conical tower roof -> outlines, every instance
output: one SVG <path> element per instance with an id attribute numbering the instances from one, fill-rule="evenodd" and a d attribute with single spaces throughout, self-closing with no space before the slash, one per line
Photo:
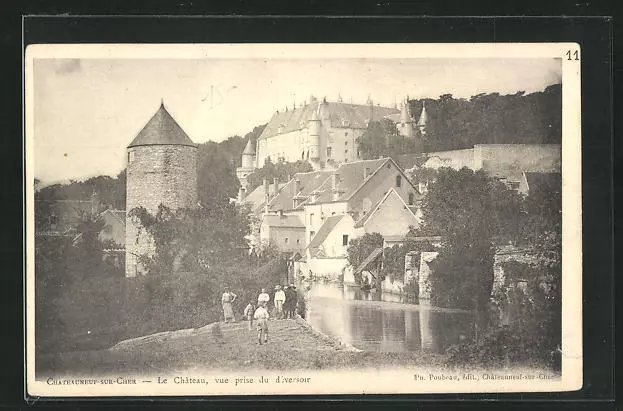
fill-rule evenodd
<path id="1" fill-rule="evenodd" d="M 249 138 L 244 150 L 242 154 L 245 155 L 255 155 L 255 146 L 252 142 L 251 138 Z"/>
<path id="2" fill-rule="evenodd" d="M 161 106 L 151 119 L 147 123 L 134 139 L 128 146 L 128 148 L 137 146 L 154 145 L 180 145 L 197 147 L 165 108 L 162 102 Z"/>
<path id="3" fill-rule="evenodd" d="M 417 123 L 418 126 L 426 126 L 428 121 L 428 116 L 427 114 L 425 105 L 424 104 L 419 118 L 419 119 Z"/>

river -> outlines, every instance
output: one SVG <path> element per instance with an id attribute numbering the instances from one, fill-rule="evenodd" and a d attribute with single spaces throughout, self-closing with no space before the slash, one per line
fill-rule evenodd
<path id="1" fill-rule="evenodd" d="M 428 306 L 422 306 L 405 303 L 400 295 L 386 293 L 364 292 L 358 287 L 329 283 L 313 283 L 307 285 L 301 284 L 302 290 L 306 288 L 307 320 L 313 327 L 324 333 L 337 338 L 365 351 L 394 352 L 420 351 L 441 353 L 450 345 L 458 343 L 461 339 L 473 335 L 473 313 L 456 310 L 446 310 Z"/>

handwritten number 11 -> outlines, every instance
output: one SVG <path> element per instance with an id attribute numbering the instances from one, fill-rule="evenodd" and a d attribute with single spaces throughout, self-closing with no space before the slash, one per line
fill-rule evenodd
<path id="1" fill-rule="evenodd" d="M 579 51 L 577 50 L 573 51 L 569 50 L 564 54 L 567 56 L 567 60 L 571 60 L 579 61 Z M 572 55 L 574 57 L 572 60 Z"/>

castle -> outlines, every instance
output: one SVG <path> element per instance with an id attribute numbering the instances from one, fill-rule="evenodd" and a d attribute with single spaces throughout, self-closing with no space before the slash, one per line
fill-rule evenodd
<path id="1" fill-rule="evenodd" d="M 160 107 L 127 148 L 126 229 L 126 277 L 132 277 L 144 273 L 145 269 L 138 260 L 138 256 L 154 254 L 155 247 L 150 236 L 130 212 L 135 208 L 142 207 L 152 215 L 157 214 L 160 203 L 173 210 L 181 208 L 192 207 L 197 204 L 197 147 L 161 103 Z"/>
<path id="2" fill-rule="evenodd" d="M 421 138 L 427 134 L 428 115 L 424 106 L 417 122 L 413 116 L 407 98 L 401 103 L 400 109 L 375 105 L 369 97 L 366 104 L 344 103 L 340 97 L 334 102 L 325 99 L 321 101 L 312 97 L 309 103 L 280 112 L 275 112 L 256 142 L 249 140 L 242 154 L 242 164 L 237 170 L 237 176 L 241 184 L 241 197 L 248 187 L 246 179 L 256 168 L 261 168 L 268 158 L 274 162 L 278 161 L 293 162 L 300 160 L 307 161 L 317 170 L 324 168 L 325 164 L 332 163 L 336 166 L 343 163 L 361 160 L 357 142 L 367 128 L 370 122 L 388 119 L 395 121 L 398 133 L 406 138 Z"/>

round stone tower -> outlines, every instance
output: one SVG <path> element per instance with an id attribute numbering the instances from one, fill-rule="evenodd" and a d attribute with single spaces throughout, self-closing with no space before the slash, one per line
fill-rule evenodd
<path id="1" fill-rule="evenodd" d="M 154 216 L 161 204 L 173 210 L 194 207 L 197 203 L 197 147 L 164 107 L 162 103 L 159 109 L 127 147 L 126 240 L 126 277 L 132 277 L 145 272 L 145 268 L 139 264 L 138 257 L 144 255 L 152 255 L 155 249 L 153 241 L 136 219 L 130 217 L 130 213 L 134 208 L 143 207 Z"/>
<path id="2" fill-rule="evenodd" d="M 309 159 L 313 164 L 319 161 L 320 157 L 320 139 L 322 123 L 320 116 L 320 109 L 321 107 L 319 102 L 317 109 L 313 111 L 312 116 L 309 121 L 308 128 L 309 126 Z"/>

